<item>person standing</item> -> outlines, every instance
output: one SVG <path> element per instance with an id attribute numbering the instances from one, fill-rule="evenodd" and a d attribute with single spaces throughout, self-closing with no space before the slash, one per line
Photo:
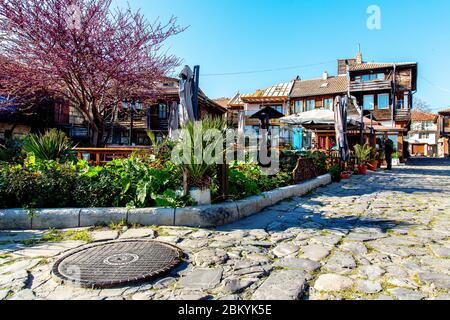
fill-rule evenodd
<path id="1" fill-rule="evenodd" d="M 392 156 L 394 152 L 394 142 L 386 136 L 384 146 L 385 150 L 385 154 L 387 165 L 387 169 L 385 170 L 392 170 Z"/>

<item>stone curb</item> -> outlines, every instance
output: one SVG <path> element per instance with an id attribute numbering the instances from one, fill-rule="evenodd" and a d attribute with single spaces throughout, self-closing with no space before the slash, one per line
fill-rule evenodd
<path id="1" fill-rule="evenodd" d="M 173 209 L 167 208 L 147 208 L 143 209 L 109 208 L 63 209 L 42 209 L 30 211 L 22 209 L 0 209 L 0 230 L 37 230 L 54 228 L 59 229 L 108 225 L 112 223 L 125 222 L 132 225 L 153 226 L 177 226 L 207 228 L 220 226 L 237 221 L 255 214 L 279 202 L 297 196 L 302 196 L 317 188 L 331 183 L 331 176 L 328 174 L 303 183 L 277 189 L 241 200 L 235 201 L 228 201 L 221 204 Z"/>

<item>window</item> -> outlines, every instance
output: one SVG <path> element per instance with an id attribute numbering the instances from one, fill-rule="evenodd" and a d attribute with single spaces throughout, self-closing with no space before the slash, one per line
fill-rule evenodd
<path id="1" fill-rule="evenodd" d="M 379 94 L 378 97 L 378 109 L 382 110 L 389 109 L 389 94 Z"/>
<path id="2" fill-rule="evenodd" d="M 430 134 L 428 133 L 420 133 L 419 135 L 419 139 L 428 139 L 430 138 Z"/>
<path id="3" fill-rule="evenodd" d="M 166 104 L 162 103 L 159 104 L 158 113 L 158 119 L 163 120 L 169 119 L 168 118 L 168 109 Z"/>
<path id="4" fill-rule="evenodd" d="M 383 73 L 378 73 L 374 74 L 368 74 L 360 76 L 356 76 L 354 81 L 357 83 L 373 81 L 378 80 L 384 81 L 385 79 L 385 74 Z"/>
<path id="5" fill-rule="evenodd" d="M 324 108 L 328 110 L 333 110 L 333 101 L 334 103 L 333 99 L 324 99 Z"/>
<path id="6" fill-rule="evenodd" d="M 374 95 L 365 95 L 364 98 L 363 105 L 363 109 L 366 110 L 374 110 Z"/>
<path id="7" fill-rule="evenodd" d="M 294 113 L 296 114 L 304 112 L 303 111 L 303 100 L 299 100 L 301 101 L 295 101 L 294 109 Z"/>
<path id="8" fill-rule="evenodd" d="M 309 111 L 311 111 L 315 109 L 315 100 L 307 100 L 306 110 Z"/>

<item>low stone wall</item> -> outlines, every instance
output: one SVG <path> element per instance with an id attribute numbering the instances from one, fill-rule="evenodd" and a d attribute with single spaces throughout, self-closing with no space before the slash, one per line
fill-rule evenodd
<path id="1" fill-rule="evenodd" d="M 106 225 L 116 222 L 125 221 L 129 224 L 136 224 L 146 226 L 154 225 L 163 226 L 180 226 L 206 228 L 219 226 L 237 221 L 255 214 L 266 208 L 286 199 L 304 195 L 317 188 L 331 183 L 331 175 L 325 175 L 303 183 L 281 188 L 242 200 L 225 202 L 220 204 L 173 209 L 169 208 L 147 208 L 143 209 L 109 208 L 67 209 L 40 209 L 36 210 L 12 209 L 0 209 L 0 230 L 37 230 L 53 228 L 60 229 Z"/>

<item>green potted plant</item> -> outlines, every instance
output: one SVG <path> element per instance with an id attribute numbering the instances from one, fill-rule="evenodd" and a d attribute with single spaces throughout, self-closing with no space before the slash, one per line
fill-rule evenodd
<path id="1" fill-rule="evenodd" d="M 335 182 L 340 182 L 342 178 L 341 177 L 341 170 L 339 166 L 337 165 L 335 165 L 330 168 L 329 172 L 332 178 L 332 181 Z"/>
<path id="2" fill-rule="evenodd" d="M 358 168 L 358 174 L 363 175 L 367 174 L 367 163 L 370 158 L 371 148 L 368 144 L 364 144 L 366 145 L 356 145 L 354 149 L 355 149 L 355 155 L 357 160 Z"/>
<path id="3" fill-rule="evenodd" d="M 181 165 L 183 170 L 184 184 L 185 194 L 191 196 L 198 205 L 207 205 L 211 204 L 211 193 L 212 179 L 217 171 L 217 165 L 223 161 L 223 157 L 226 150 L 223 145 L 223 140 L 213 137 L 207 138 L 213 132 L 218 133 L 224 136 L 226 127 L 224 121 L 219 118 L 208 118 L 197 122 L 189 122 L 182 127 L 182 132 L 175 148 L 181 157 L 177 164 Z M 222 150 L 216 153 L 215 150 Z"/>

